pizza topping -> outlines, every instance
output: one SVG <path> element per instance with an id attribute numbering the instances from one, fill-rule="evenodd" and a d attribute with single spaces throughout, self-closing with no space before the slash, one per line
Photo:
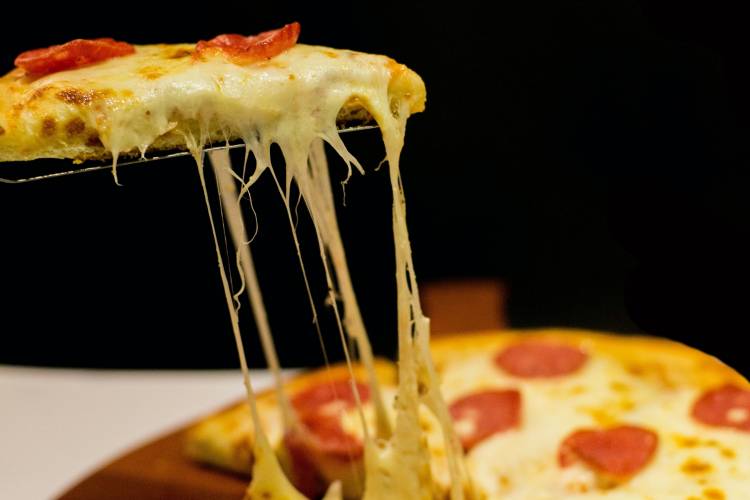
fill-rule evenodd
<path id="1" fill-rule="evenodd" d="M 519 391 L 514 389 L 502 390 L 493 389 L 467 395 L 453 402 L 449 408 L 450 413 L 455 422 L 455 429 L 465 450 L 469 450 L 477 444 L 492 435 L 519 426 L 520 422 L 521 402 L 521 395 Z"/>
<path id="2" fill-rule="evenodd" d="M 311 435 L 312 440 L 310 444 L 314 447 L 316 452 L 323 455 L 343 461 L 355 460 L 361 458 L 363 453 L 363 444 L 359 438 L 345 431 L 340 420 L 339 416 L 317 415 L 309 415 L 301 420 L 306 429 Z"/>
<path id="3" fill-rule="evenodd" d="M 750 432 L 750 390 L 730 385 L 726 385 L 707 392 L 697 400 L 692 409 L 692 414 L 695 419 L 704 424 L 712 426 L 729 427 Z"/>
<path id="4" fill-rule="evenodd" d="M 284 437 L 284 444 L 289 456 L 291 472 L 290 477 L 295 487 L 304 495 L 308 498 L 318 498 L 325 490 L 325 482 L 322 476 L 317 469 L 313 456 L 308 452 L 309 445 L 303 434 L 299 432 L 289 432 Z"/>
<path id="5" fill-rule="evenodd" d="M 325 490 L 325 483 L 316 465 L 322 459 L 333 459 L 344 463 L 360 459 L 364 451 L 363 444 L 359 438 L 345 431 L 341 419 L 341 412 L 356 407 L 356 401 L 350 380 L 343 379 L 312 386 L 294 395 L 291 402 L 297 412 L 301 428 L 295 429 L 287 433 L 284 438 L 284 443 L 290 458 L 294 485 L 309 498 L 318 498 Z M 363 404 L 370 397 L 369 388 L 361 383 L 355 383 Z"/>
<path id="6" fill-rule="evenodd" d="M 603 430 L 591 429 L 579 430 L 569 435 L 560 446 L 558 453 L 558 460 L 561 467 L 568 467 L 575 463 L 582 462 L 597 472 L 619 478 L 628 478 L 643 469 L 651 459 L 657 447 L 659 437 L 653 431 L 640 427 L 628 425 L 624 425 Z"/>
<path id="7" fill-rule="evenodd" d="M 199 41 L 194 52 L 194 58 L 201 58 L 205 55 L 212 54 L 219 52 L 227 56 L 234 62 L 238 64 L 249 64 L 260 61 L 270 59 L 287 50 L 295 45 L 300 33 L 300 25 L 297 21 L 275 30 L 268 31 L 252 36 L 246 36 L 235 34 L 222 34 L 208 41 Z"/>
<path id="8" fill-rule="evenodd" d="M 588 358 L 587 354 L 580 349 L 569 345 L 537 341 L 529 341 L 509 346 L 498 354 L 495 358 L 495 362 L 500 368 L 514 376 L 526 378 L 544 378 L 561 376 L 571 374 L 581 368 Z"/>
<path id="9" fill-rule="evenodd" d="M 343 428 L 341 421 L 341 412 L 356 407 L 356 398 L 349 380 L 344 379 L 315 385 L 293 396 L 292 404 L 297 412 L 301 422 L 310 435 L 305 444 L 308 448 L 313 446 L 318 453 L 344 460 L 348 460 L 360 458 L 363 452 L 362 443 L 358 438 L 346 432 Z M 369 388 L 364 384 L 356 383 L 356 388 L 363 404 L 370 399 Z"/>
<path id="10" fill-rule="evenodd" d="M 33 76 L 41 76 L 61 71 L 78 68 L 117 57 L 128 55 L 135 52 L 134 46 L 124 42 L 116 41 L 110 38 L 99 38 L 97 39 L 77 39 L 63 44 L 41 49 L 36 49 L 24 52 L 15 59 L 15 65 Z"/>
<path id="11" fill-rule="evenodd" d="M 315 385 L 295 394 L 292 398 L 292 404 L 297 412 L 302 416 L 310 414 L 328 414 L 337 413 L 342 409 L 348 409 L 356 407 L 356 400 L 351 383 L 347 378 Z M 370 396 L 369 386 L 356 382 L 356 389 L 363 404 L 369 400 Z"/>
<path id="12" fill-rule="evenodd" d="M 344 431 L 341 420 L 341 412 L 356 407 L 356 402 L 350 381 L 346 380 L 339 380 L 313 386 L 293 396 L 292 404 L 297 412 L 300 422 L 306 430 L 306 439 L 296 439 L 295 445 L 304 447 L 309 451 L 345 460 L 359 459 L 364 451 L 360 439 Z M 369 390 L 367 386 L 357 382 L 357 390 L 363 403 L 369 400 Z"/>

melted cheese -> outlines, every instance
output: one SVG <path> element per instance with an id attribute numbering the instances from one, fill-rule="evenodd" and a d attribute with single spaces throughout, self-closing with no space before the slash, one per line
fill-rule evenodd
<path id="1" fill-rule="evenodd" d="M 394 80 L 393 66 L 388 59 L 346 52 L 348 63 L 331 63 L 332 55 L 313 48 L 298 46 L 254 72 L 217 59 L 163 74 L 158 85 L 149 85 L 149 93 L 137 92 L 142 98 L 135 106 L 119 106 L 108 112 L 106 126 L 99 129 L 100 138 L 114 158 L 113 172 L 118 154 L 135 148 L 144 151 L 162 135 L 175 132 L 184 136 L 185 144 L 195 155 L 214 240 L 219 269 L 242 368 L 255 434 L 253 476 L 247 498 L 302 498 L 285 477 L 260 421 L 244 354 L 237 312 L 219 245 L 204 176 L 202 149 L 217 128 L 232 137 L 241 137 L 256 160 L 256 168 L 249 180 L 239 179 L 242 189 L 238 192 L 232 185 L 226 156 L 214 155 L 213 160 L 227 219 L 248 290 L 255 305 L 264 348 L 277 378 L 277 387 L 286 415 L 292 412 L 281 387 L 273 344 L 261 309 L 262 303 L 237 202 L 266 169 L 276 178 L 270 160 L 270 146 L 277 143 L 283 152 L 287 171 L 285 187 L 277 184 L 285 203 L 303 271 L 304 266 L 291 219 L 289 197 L 291 182 L 296 183 L 313 219 L 329 289 L 333 298 L 334 285 L 327 261 L 330 256 L 344 300 L 348 333 L 357 343 L 373 384 L 379 442 L 371 439 L 358 394 L 354 390 L 365 443 L 365 498 L 431 498 L 438 493 L 433 485 L 426 438 L 419 424 L 420 402 L 418 369 L 424 365 L 425 353 L 416 354 L 423 344 L 418 339 L 429 335 L 418 300 L 405 221 L 404 202 L 398 175 L 398 158 L 403 141 L 405 122 L 413 107 L 408 95 L 399 99 L 390 92 Z M 351 167 L 361 168 L 343 145 L 336 131 L 336 117 L 346 102 L 354 98 L 361 100 L 381 127 L 389 161 L 394 197 L 394 238 L 396 245 L 400 366 L 398 398 L 393 435 L 372 367 L 372 353 L 356 303 L 338 230 L 320 138 L 328 142 Z M 335 300 L 331 299 L 350 370 L 352 365 Z M 98 81 L 112 82 L 105 63 L 93 72 Z M 149 117 L 146 126 L 141 126 L 144 113 Z M 418 323 L 414 337 L 412 317 Z"/>
<path id="2" fill-rule="evenodd" d="M 220 186 L 221 200 L 233 243 L 236 250 L 238 266 L 242 271 L 242 288 L 246 288 L 264 353 L 266 359 L 274 379 L 275 390 L 283 419 L 285 431 L 288 431 L 297 423 L 289 400 L 283 388 L 281 369 L 268 320 L 249 245 L 249 241 L 240 208 L 240 200 L 232 174 L 228 150 L 220 150 L 211 152 L 210 157 L 214 173 Z"/>
<path id="3" fill-rule="evenodd" d="M 328 166 L 322 141 L 316 141 L 311 150 L 309 161 L 315 184 L 312 188 L 321 195 L 313 199 L 322 205 L 314 209 L 320 222 L 320 238 L 331 260 L 337 280 L 338 288 L 344 307 L 344 316 L 343 320 L 347 333 L 355 341 L 367 373 L 376 414 L 376 433 L 378 438 L 388 438 L 391 434 L 391 424 L 388 417 L 379 382 L 374 369 L 373 353 L 360 311 L 351 280 L 343 245 L 338 227 L 328 171 Z"/>
<path id="4" fill-rule="evenodd" d="M 429 337 L 429 321 L 423 316 L 419 302 L 405 219 L 405 203 L 400 183 L 398 159 L 403 142 L 405 121 L 409 114 L 409 105 L 405 100 L 393 102 L 388 94 L 389 78 L 380 82 L 380 92 L 370 92 L 368 109 L 379 123 L 385 143 L 393 194 L 393 226 L 397 265 L 396 282 L 398 302 L 399 382 L 394 431 L 391 435 L 380 392 L 375 386 L 374 397 L 380 440 L 372 441 L 359 397 L 354 389 L 365 445 L 365 483 L 364 498 L 432 498 L 440 495 L 440 487 L 434 483 L 427 437 L 420 423 L 421 396 L 429 396 L 428 401 L 444 423 L 441 431 L 450 445 L 445 448 L 449 456 L 454 498 L 461 498 L 463 490 L 457 467 L 456 440 L 452 433 L 444 403 L 435 390 L 420 391 L 419 386 L 429 387 L 436 382 L 427 348 Z M 346 261 L 338 232 L 326 164 L 318 137 L 324 137 L 349 165 L 361 168 L 346 150 L 336 134 L 326 133 L 326 128 L 298 121 L 292 127 L 293 135 L 278 134 L 273 141 L 279 144 L 284 155 L 287 173 L 285 189 L 277 183 L 291 222 L 291 210 L 289 201 L 290 185 L 295 182 L 310 212 L 318 238 L 320 253 L 345 354 L 351 371 L 351 361 L 333 293 L 334 286 L 328 264 L 329 254 L 345 297 L 350 334 L 359 345 L 372 382 L 375 382 L 371 351 L 364 331 L 346 266 Z M 258 160 L 256 170 L 241 192 L 248 190 L 264 169 L 273 168 L 268 161 L 268 142 L 264 142 L 265 130 L 259 129 L 260 141 L 253 137 L 246 139 L 248 148 Z M 298 244 L 298 253 L 304 271 Z M 336 107 L 345 102 L 338 100 Z M 354 95 L 351 90 L 346 99 Z M 229 197 L 235 193 L 222 193 Z"/>
<path id="5" fill-rule="evenodd" d="M 194 143 L 189 145 L 194 152 L 200 181 L 205 201 L 215 247 L 220 275 L 228 309 L 241 367 L 248 402 L 255 432 L 255 438 L 253 444 L 253 480 L 248 488 L 246 495 L 247 500 L 266 498 L 272 498 L 280 500 L 304 500 L 305 497 L 294 488 L 285 475 L 271 446 L 262 424 L 257 407 L 256 400 L 250 377 L 240 330 L 237 309 L 234 304 L 220 248 L 206 185 L 202 151 L 197 150 Z"/>

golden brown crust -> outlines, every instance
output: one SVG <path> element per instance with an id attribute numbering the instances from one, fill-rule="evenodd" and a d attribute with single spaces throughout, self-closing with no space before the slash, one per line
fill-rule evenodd
<path id="1" fill-rule="evenodd" d="M 531 330 L 483 331 L 446 336 L 433 340 L 431 347 L 433 358 L 438 368 L 453 359 L 457 359 L 479 353 L 499 351 L 505 346 L 522 340 L 547 339 L 581 347 L 592 355 L 602 354 L 620 360 L 632 373 L 658 377 L 669 383 L 690 385 L 700 388 L 705 388 L 730 383 L 746 386 L 750 385 L 743 376 L 714 357 L 680 343 L 662 338 L 637 335 L 609 334 L 585 330 L 557 328 Z"/>

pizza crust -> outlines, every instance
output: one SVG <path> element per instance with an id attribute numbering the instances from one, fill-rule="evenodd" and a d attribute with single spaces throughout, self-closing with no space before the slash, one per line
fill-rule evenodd
<path id="1" fill-rule="evenodd" d="M 633 373 L 660 379 L 663 384 L 688 385 L 701 389 L 728 383 L 744 386 L 750 385 L 742 375 L 716 358 L 684 344 L 662 338 L 638 335 L 610 334 L 585 330 L 561 328 L 471 332 L 437 337 L 431 342 L 431 350 L 433 359 L 439 371 L 448 362 L 485 352 L 495 352 L 508 345 L 523 340 L 550 340 L 578 346 L 593 355 L 599 354 L 614 358 L 631 367 Z"/>

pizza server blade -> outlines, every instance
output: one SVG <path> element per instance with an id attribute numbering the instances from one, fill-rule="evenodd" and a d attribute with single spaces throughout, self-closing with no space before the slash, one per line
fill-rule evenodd
<path id="1" fill-rule="evenodd" d="M 46 180 L 73 175 L 112 169 L 112 163 L 89 166 L 83 166 L 79 168 L 69 169 L 29 177 L 9 178 L 0 177 L 0 183 L 5 184 L 23 184 L 31 182 Z M 117 163 L 117 168 L 136 165 L 142 165 L 156 161 L 188 156 L 192 154 L 188 151 L 179 151 L 175 152 L 140 158 Z M 377 125 L 358 125 L 338 129 L 338 133 L 348 133 L 369 130 L 378 128 Z M 236 149 L 245 147 L 245 143 L 237 143 L 204 148 L 204 152 Z"/>

